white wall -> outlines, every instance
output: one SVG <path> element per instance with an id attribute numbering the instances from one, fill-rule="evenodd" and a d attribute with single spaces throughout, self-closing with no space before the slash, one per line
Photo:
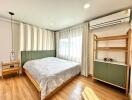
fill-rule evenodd
<path id="1" fill-rule="evenodd" d="M 3 62 L 9 61 L 10 59 L 10 55 L 12 43 L 11 34 L 10 22 L 8 21 L 7 21 L 0 19 L 0 63 Z M 19 45 L 19 32 L 20 34 L 19 29 L 19 24 L 15 23 L 13 25 L 14 38 L 13 42 L 14 46 L 14 49 L 16 53 L 16 59 L 18 57 Z M 1 75 L 1 71 L 0 72 L 0 77 Z M 1 70 L 1 66 L 0 69 Z"/>
<path id="2" fill-rule="evenodd" d="M 12 44 L 11 33 L 10 22 L 9 21 L 1 20 L 0 21 L 0 63 L 1 61 L 10 60 L 10 53 Z M 15 51 L 18 55 L 19 47 L 19 32 L 20 34 L 19 29 L 19 24 L 14 23 L 13 26 L 14 38 L 13 42 Z"/>
<path id="3" fill-rule="evenodd" d="M 126 33 L 129 29 L 130 28 L 130 24 L 128 23 L 122 23 L 124 24 L 120 24 L 112 26 L 102 28 L 94 30 L 90 32 L 90 36 L 89 40 L 90 38 L 89 44 L 90 48 L 89 53 L 90 55 L 89 56 L 90 60 L 89 63 L 90 61 L 89 66 L 89 73 L 92 74 L 93 74 L 93 34 L 96 34 L 98 36 L 108 36 L 113 35 L 111 36 L 115 35 L 126 34 Z M 100 51 L 99 54 L 98 58 L 101 59 L 103 59 L 105 57 L 109 57 L 114 58 L 114 60 L 121 62 L 125 62 L 125 53 L 123 52 L 110 52 Z M 117 40 L 115 41 L 101 42 L 100 41 L 99 46 L 123 46 L 125 45 L 125 41 L 123 40 Z"/>

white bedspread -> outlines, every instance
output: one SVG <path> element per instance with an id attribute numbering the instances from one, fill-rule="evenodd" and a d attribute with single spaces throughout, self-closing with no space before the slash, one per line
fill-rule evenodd
<path id="1" fill-rule="evenodd" d="M 41 100 L 47 95 L 59 86 L 64 82 L 74 76 L 78 74 L 79 74 L 80 70 L 80 65 L 77 63 L 71 61 L 63 60 L 58 58 L 52 57 L 48 57 L 46 58 L 34 60 L 29 61 L 24 64 L 24 68 L 29 72 L 36 81 L 38 81 L 39 84 L 41 88 Z"/>

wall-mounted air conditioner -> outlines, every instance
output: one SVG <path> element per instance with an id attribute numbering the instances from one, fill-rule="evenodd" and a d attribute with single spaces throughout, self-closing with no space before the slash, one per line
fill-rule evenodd
<path id="1" fill-rule="evenodd" d="M 130 20 L 130 15 L 131 11 L 132 10 L 128 9 L 123 11 L 110 15 L 100 18 L 90 21 L 90 29 L 95 29 L 108 26 L 122 23 L 127 22 L 131 21 Z"/>

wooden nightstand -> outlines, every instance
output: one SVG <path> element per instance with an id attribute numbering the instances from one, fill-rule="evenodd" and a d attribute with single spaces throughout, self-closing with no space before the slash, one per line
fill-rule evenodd
<path id="1" fill-rule="evenodd" d="M 21 70 L 19 61 L 12 61 L 4 63 L 1 64 L 2 68 L 2 79 L 3 77 L 3 76 L 8 75 L 14 73 L 18 73 L 20 76 L 20 70 Z"/>

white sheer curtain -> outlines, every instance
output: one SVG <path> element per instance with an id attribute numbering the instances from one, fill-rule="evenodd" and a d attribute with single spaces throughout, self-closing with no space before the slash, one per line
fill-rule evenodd
<path id="1" fill-rule="evenodd" d="M 33 42 L 32 40 L 33 46 L 33 50 L 37 50 L 37 41 L 38 31 L 36 27 L 33 27 Z"/>
<path id="2" fill-rule="evenodd" d="M 39 29 L 38 36 L 38 50 L 42 50 L 42 46 L 43 40 L 42 42 L 43 38 L 42 35 L 43 37 L 43 30 L 41 29 Z"/>
<path id="3" fill-rule="evenodd" d="M 83 36 L 82 40 L 83 38 L 82 45 L 83 43 L 82 48 L 82 60 L 81 73 L 82 75 L 87 77 L 88 76 L 88 72 L 89 60 L 89 27 L 88 22 L 85 22 L 83 25 L 83 33 L 82 38 Z"/>
<path id="4" fill-rule="evenodd" d="M 54 32 L 50 31 L 51 30 L 47 30 L 40 28 L 36 27 L 22 23 L 20 23 L 20 51 L 24 51 L 37 50 L 55 50 L 55 45 L 54 36 Z"/>
<path id="5" fill-rule="evenodd" d="M 58 32 L 56 32 L 56 45 L 57 57 L 73 61 L 80 62 L 81 62 L 82 42 L 82 31 L 83 33 L 82 25 L 79 25 L 77 26 L 63 30 L 62 30 Z"/>

